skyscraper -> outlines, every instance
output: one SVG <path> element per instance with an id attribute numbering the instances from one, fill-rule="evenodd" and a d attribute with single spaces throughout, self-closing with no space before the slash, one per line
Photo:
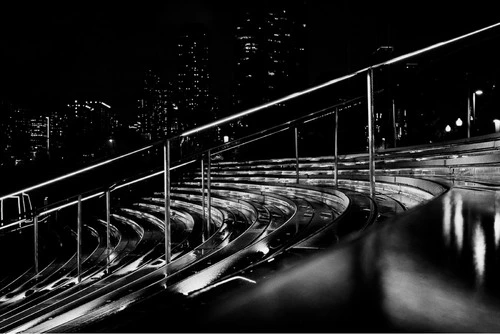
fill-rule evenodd
<path id="1" fill-rule="evenodd" d="M 135 126 L 137 131 L 147 140 L 156 140 L 163 138 L 167 135 L 167 116 L 166 91 L 161 85 L 160 79 L 159 75 L 149 68 L 145 74 L 142 95 L 138 102 L 138 118 Z"/>
<path id="2" fill-rule="evenodd" d="M 48 140 L 50 138 L 49 131 L 49 117 L 42 115 L 37 115 L 29 118 L 29 135 L 30 151 L 30 155 L 29 159 L 32 161 L 37 160 L 43 157 L 48 157 L 48 151 L 49 147 Z"/>
<path id="3" fill-rule="evenodd" d="M 104 155 L 108 148 L 109 142 L 118 126 L 116 115 L 111 111 L 111 106 L 101 101 L 81 101 L 75 100 L 74 103 L 67 104 L 67 117 L 63 118 L 68 124 L 64 126 L 63 135 L 65 139 L 65 145 L 64 153 L 72 155 L 72 159 L 82 160 L 86 162 L 90 161 L 96 157 Z"/>
<path id="4" fill-rule="evenodd" d="M 185 125 L 192 126 L 205 122 L 213 118 L 213 108 L 209 68 L 209 37 L 208 30 L 202 25 L 196 24 L 192 24 L 183 28 L 177 40 L 177 73 L 176 82 L 178 106 Z"/>
<path id="5" fill-rule="evenodd" d="M 242 110 L 279 97 L 305 86 L 306 82 L 306 24 L 304 12 L 305 8 L 304 3 L 295 1 L 285 2 L 278 1 L 263 7 L 242 9 L 236 29 L 236 65 L 234 71 L 233 108 Z"/>

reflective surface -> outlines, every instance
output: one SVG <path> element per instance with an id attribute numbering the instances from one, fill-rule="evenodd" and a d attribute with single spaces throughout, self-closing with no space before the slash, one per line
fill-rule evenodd
<path id="1" fill-rule="evenodd" d="M 238 324 L 245 322 L 251 331 L 333 331 L 500 331 L 500 292 L 498 288 L 500 255 L 499 250 L 500 192 L 496 191 L 455 188 L 425 205 L 418 206 L 375 228 L 363 238 L 295 268 L 276 275 L 259 286 L 249 289 L 246 293 L 233 295 L 215 309 L 203 311 L 203 328 L 222 330 L 221 325 L 239 328 Z"/>

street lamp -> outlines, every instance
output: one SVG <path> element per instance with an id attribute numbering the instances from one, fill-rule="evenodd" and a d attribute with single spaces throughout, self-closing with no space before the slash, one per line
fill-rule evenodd
<path id="1" fill-rule="evenodd" d="M 458 118 L 455 123 L 458 127 L 461 127 L 463 124 L 463 120 L 462 122 L 461 118 Z"/>
<path id="2" fill-rule="evenodd" d="M 450 131 L 451 133 L 451 129 L 450 125 L 446 125 L 445 130 L 445 132 L 449 133 Z"/>
<path id="3" fill-rule="evenodd" d="M 468 104 L 467 125 L 467 133 L 469 139 L 470 137 L 470 126 L 471 121 L 475 122 L 476 117 L 475 113 L 476 97 L 483 94 L 483 90 L 478 89 L 472 93 L 472 104 L 470 100 L 470 94 L 468 97 Z"/>
<path id="4" fill-rule="evenodd" d="M 476 117 L 475 113 L 476 97 L 477 96 L 484 94 L 482 90 L 477 90 L 473 93 L 472 106 L 472 118 L 474 121 Z"/>

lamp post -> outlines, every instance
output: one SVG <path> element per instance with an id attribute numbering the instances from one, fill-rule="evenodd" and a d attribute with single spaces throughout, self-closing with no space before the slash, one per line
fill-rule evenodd
<path id="1" fill-rule="evenodd" d="M 481 90 L 476 90 L 472 95 L 473 99 L 472 100 L 472 119 L 475 120 L 476 116 L 475 110 L 476 106 L 476 96 L 482 95 L 483 93 L 483 91 Z"/>
<path id="2" fill-rule="evenodd" d="M 469 93 L 468 100 L 468 104 L 467 125 L 467 137 L 470 138 L 471 121 L 475 122 L 476 118 L 476 111 L 475 113 L 476 105 L 476 96 L 482 95 L 483 91 L 478 89 L 472 93 L 472 104 L 470 99 L 470 95 Z"/>

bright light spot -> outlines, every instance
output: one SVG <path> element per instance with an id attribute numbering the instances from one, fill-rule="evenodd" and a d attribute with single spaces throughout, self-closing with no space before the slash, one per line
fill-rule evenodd
<path id="1" fill-rule="evenodd" d="M 464 235 L 464 227 L 463 206 L 463 202 L 461 194 L 456 194 L 455 199 L 454 197 L 455 203 L 455 207 L 453 211 L 453 215 L 454 231 L 457 248 L 461 251 L 463 247 Z"/>
<path id="2" fill-rule="evenodd" d="M 451 221 L 452 209 L 451 198 L 450 196 L 446 196 L 444 200 L 444 204 L 443 209 L 444 209 L 443 216 L 443 234 L 445 241 L 445 243 L 448 247 L 450 243 L 451 227 Z"/>
<path id="3" fill-rule="evenodd" d="M 229 141 L 229 136 L 224 136 L 223 139 L 224 143 L 228 143 Z"/>
<path id="4" fill-rule="evenodd" d="M 482 283 L 484 275 L 485 267 L 486 245 L 484 232 L 480 225 L 480 221 L 478 221 L 473 232 L 473 250 L 474 260 L 477 276 L 478 274 L 478 283 Z"/>
<path id="5" fill-rule="evenodd" d="M 113 139 L 109 139 L 109 143 L 113 143 L 114 140 Z"/>
<path id="6" fill-rule="evenodd" d="M 496 119 L 494 119 L 493 122 L 495 126 L 495 132 L 500 132 L 500 120 Z"/>
<path id="7" fill-rule="evenodd" d="M 446 133 L 447 132 L 450 132 L 451 130 L 450 124 L 449 126 L 448 124 L 445 128 Z"/>
<path id="8" fill-rule="evenodd" d="M 456 121 L 456 125 L 460 127 L 461 126 L 463 125 L 463 120 L 462 122 L 461 118 L 458 118 Z"/>
<path id="9" fill-rule="evenodd" d="M 477 95 L 482 95 L 483 93 L 483 91 L 481 90 L 476 90 L 475 93 Z"/>

